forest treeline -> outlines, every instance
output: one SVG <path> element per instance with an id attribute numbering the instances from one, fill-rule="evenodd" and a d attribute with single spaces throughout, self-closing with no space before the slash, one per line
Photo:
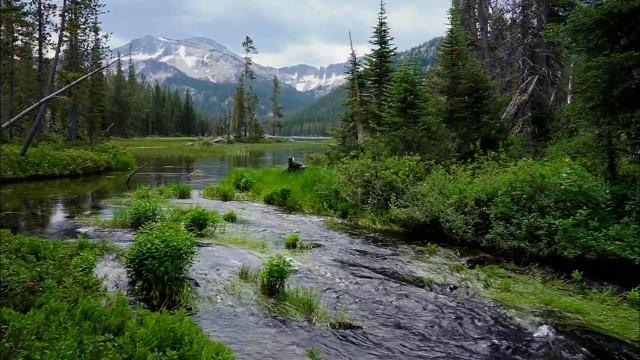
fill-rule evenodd
<path id="1" fill-rule="evenodd" d="M 408 60 L 395 69 L 392 62 L 396 51 L 383 2 L 371 40 L 372 52 L 360 58 L 352 49 L 349 63 L 344 110 L 340 115 L 337 146 L 329 153 L 329 162 L 337 166 L 337 185 L 317 191 L 333 195 L 327 206 L 336 213 L 370 225 L 381 224 L 419 232 L 436 232 L 453 242 L 471 244 L 509 256 L 549 260 L 560 259 L 609 265 L 585 267 L 592 271 L 606 269 L 620 278 L 625 276 L 624 264 L 640 264 L 640 102 L 640 26 L 640 0 L 573 1 L 549 0 L 454 0 L 450 12 L 450 27 L 439 48 L 437 64 L 426 73 L 418 62 Z"/>
<path id="2" fill-rule="evenodd" d="M 38 132 L 38 137 L 47 137 L 75 141 L 80 140 L 93 142 L 106 136 L 147 136 L 202 135 L 209 132 L 208 115 L 195 108 L 188 89 L 182 93 L 138 78 L 130 54 L 111 54 L 107 46 L 108 36 L 103 33 L 100 18 L 104 11 L 104 2 L 100 0 L 68 0 L 62 3 L 49 0 L 3 0 L 1 12 L 1 36 L 0 75 L 2 79 L 0 103 L 2 107 L 1 116 L 3 124 L 20 112 L 55 89 L 62 88 L 89 72 L 100 67 L 111 57 L 125 55 L 111 67 L 96 74 L 49 102 L 45 120 Z M 36 110 L 1 134 L 4 140 L 18 141 L 25 137 L 37 115 Z M 48 84 L 61 25 L 63 17 L 64 22 L 59 63 L 56 70 L 53 84 Z"/>

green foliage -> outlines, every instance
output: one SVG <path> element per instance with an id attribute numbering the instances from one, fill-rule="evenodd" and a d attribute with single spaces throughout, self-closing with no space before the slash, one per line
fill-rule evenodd
<path id="1" fill-rule="evenodd" d="M 392 199 L 403 195 L 426 175 L 425 167 L 417 156 L 392 157 L 379 158 L 366 154 L 355 159 L 343 162 L 337 169 L 342 187 L 341 193 L 350 203 L 376 214 L 381 214 L 388 210 Z"/>
<path id="2" fill-rule="evenodd" d="M 243 264 L 239 270 L 238 274 L 238 278 L 243 281 L 249 282 L 253 282 L 257 280 L 259 275 L 248 266 Z"/>
<path id="3" fill-rule="evenodd" d="M 320 360 L 322 359 L 320 351 L 314 348 L 313 348 L 306 350 L 305 354 L 309 360 Z"/>
<path id="4" fill-rule="evenodd" d="M 231 201 L 235 199 L 235 192 L 233 187 L 226 185 L 217 185 L 211 184 L 206 187 L 203 191 L 203 197 L 210 199 L 219 199 L 223 201 Z"/>
<path id="5" fill-rule="evenodd" d="M 280 188 L 280 189 L 272 191 L 268 193 L 264 197 L 264 202 L 267 204 L 285 208 L 292 209 L 292 210 L 296 208 L 296 203 L 290 202 L 291 194 L 291 188 Z"/>
<path id="6" fill-rule="evenodd" d="M 640 312 L 640 287 L 636 287 L 634 288 L 633 288 L 627 292 L 625 297 L 628 304 L 633 307 L 639 310 Z"/>
<path id="7" fill-rule="evenodd" d="M 415 62 L 399 66 L 394 72 L 386 92 L 385 107 L 380 124 L 381 135 L 378 140 L 387 145 L 387 151 L 394 154 L 422 154 L 425 158 L 443 160 L 448 156 L 447 135 L 440 120 L 428 114 L 424 75 L 420 67 Z"/>
<path id="8" fill-rule="evenodd" d="M 281 255 L 276 255 L 269 258 L 265 263 L 259 275 L 259 283 L 261 292 L 268 297 L 273 297 L 283 293 L 285 289 L 286 281 L 291 273 L 291 264 L 288 259 Z"/>
<path id="9" fill-rule="evenodd" d="M 297 234 L 291 234 L 287 236 L 286 236 L 284 240 L 285 248 L 290 249 L 294 249 L 298 248 L 299 244 L 301 241 L 300 236 Z"/>
<path id="10" fill-rule="evenodd" d="M 178 301 L 183 292 L 189 288 L 186 278 L 187 271 L 192 264 L 196 253 L 195 242 L 191 235 L 179 225 L 172 222 L 162 222 L 154 224 L 148 224 L 136 233 L 134 244 L 127 250 L 125 266 L 130 277 L 134 282 L 139 295 L 153 308 L 172 308 L 179 305 Z"/>
<path id="11" fill-rule="evenodd" d="M 5 358 L 32 358 L 44 353 L 51 358 L 133 358 L 156 359 L 164 358 L 197 359 L 234 359 L 232 351 L 223 345 L 213 341 L 182 311 L 171 313 L 152 313 L 142 309 L 132 310 L 128 300 L 123 295 L 109 296 L 104 293 L 101 281 L 94 276 L 93 272 L 96 259 L 107 249 L 102 245 L 83 240 L 68 242 L 15 235 L 3 230 L 0 257 L 0 285 L 3 295 L 0 299 L 0 321 L 4 328 L 0 350 Z"/>
<path id="12" fill-rule="evenodd" d="M 239 218 L 236 212 L 232 210 L 231 210 L 223 214 L 223 220 L 226 222 L 230 223 L 234 223 L 238 222 Z"/>
<path id="13" fill-rule="evenodd" d="M 160 197 L 167 198 L 190 199 L 191 195 L 192 186 L 189 184 L 180 182 L 176 182 L 168 185 L 162 185 L 155 188 L 155 191 Z"/>
<path id="14" fill-rule="evenodd" d="M 578 270 L 575 270 L 571 272 L 570 276 L 572 281 L 577 284 L 582 284 L 583 282 L 584 281 L 582 272 Z"/>
<path id="15" fill-rule="evenodd" d="M 180 217 L 186 230 L 195 235 L 203 236 L 209 230 L 216 232 L 221 225 L 221 218 L 217 213 L 209 211 L 201 207 L 195 207 L 185 211 Z"/>
<path id="16" fill-rule="evenodd" d="M 295 318 L 302 319 L 315 323 L 326 321 L 327 313 L 320 301 L 320 295 L 312 289 L 291 289 L 278 294 L 274 302 L 270 304 L 273 311 L 279 314 Z"/>
<path id="17" fill-rule="evenodd" d="M 438 245 L 436 244 L 430 243 L 425 246 L 425 255 L 429 258 L 437 254 L 438 250 Z"/>
<path id="18" fill-rule="evenodd" d="M 255 179 L 248 174 L 240 171 L 234 173 L 232 178 L 235 189 L 241 192 L 246 192 L 251 190 L 255 183 Z"/>
<path id="19" fill-rule="evenodd" d="M 470 159 L 476 152 L 499 148 L 498 138 L 499 130 L 497 100 L 493 84 L 470 49 L 467 35 L 462 26 L 461 11 L 455 3 L 450 12 L 450 27 L 439 49 L 437 66 L 429 76 L 428 82 L 429 110 L 433 116 L 441 120 L 454 137 L 454 142 L 453 146 L 458 156 L 463 159 Z"/>
<path id="20" fill-rule="evenodd" d="M 87 175 L 112 170 L 124 170 L 132 167 L 135 163 L 131 154 L 114 147 L 107 146 L 97 147 L 76 147 L 66 148 L 53 144 L 41 144 L 30 149 L 26 156 L 19 156 L 19 147 L 15 145 L 3 144 L 0 148 L 0 156 L 2 163 L 0 170 L 0 181 L 11 181 L 32 178 L 43 178 Z"/>
<path id="21" fill-rule="evenodd" d="M 574 326 L 588 327 L 597 331 L 625 340 L 636 341 L 640 335 L 638 324 L 640 309 L 625 301 L 617 294 L 610 289 L 590 289 L 583 285 L 561 279 L 550 274 L 530 269 L 525 272 L 514 272 L 494 266 L 479 268 L 477 275 L 482 285 L 480 290 L 492 298 L 502 303 L 508 308 L 522 313 L 524 317 L 551 309 L 558 311 L 563 316 L 556 321 Z M 485 282 L 486 278 L 490 278 L 491 282 Z"/>
<path id="22" fill-rule="evenodd" d="M 406 228 L 439 227 L 451 238 L 500 250 L 514 255 L 543 257 L 548 256 L 558 256 L 568 258 L 622 258 L 638 263 L 640 259 L 640 245 L 637 240 L 640 228 L 626 219 L 615 219 L 608 210 L 611 203 L 610 192 L 605 182 L 590 174 L 577 163 L 567 159 L 536 161 L 525 159 L 513 164 L 505 164 L 495 160 L 486 159 L 469 165 L 458 165 L 447 168 L 437 167 L 421 182 L 402 197 L 395 199 L 391 214 L 392 218 Z"/>
<path id="23" fill-rule="evenodd" d="M 141 198 L 134 198 L 127 209 L 127 214 L 130 224 L 130 226 L 136 229 L 140 228 L 146 224 L 156 222 L 161 220 L 163 216 L 163 210 L 159 200 L 153 197 Z"/>

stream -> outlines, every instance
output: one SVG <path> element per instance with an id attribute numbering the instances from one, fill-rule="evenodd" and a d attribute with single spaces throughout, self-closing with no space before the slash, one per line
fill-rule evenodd
<path id="1" fill-rule="evenodd" d="M 259 303 L 242 300 L 243 295 L 229 290 L 229 285 L 236 281 L 238 269 L 245 264 L 257 270 L 268 255 L 238 247 L 202 242 L 194 265 L 189 275 L 197 290 L 197 303 L 191 315 L 198 324 L 215 339 L 231 346 L 240 359 L 305 359 L 307 349 L 316 348 L 325 359 L 640 359 L 637 347 L 576 328 L 558 328 L 549 332 L 544 321 L 520 320 L 495 303 L 480 296 L 447 269 L 447 263 L 460 260 L 453 250 L 435 257 L 428 268 L 424 266 L 422 247 L 382 235 L 336 230 L 324 217 L 288 213 L 267 205 L 251 202 L 206 200 L 200 196 L 200 190 L 207 184 L 218 180 L 234 166 L 268 166 L 285 163 L 290 154 L 302 159 L 305 153 L 315 152 L 323 148 L 294 151 L 284 149 L 233 156 L 206 156 L 182 158 L 164 157 L 136 160 L 151 163 L 135 180 L 140 184 L 159 184 L 178 180 L 189 181 L 188 174 L 199 168 L 210 176 L 192 182 L 194 189 L 192 199 L 175 201 L 180 206 L 200 206 L 221 212 L 235 210 L 242 221 L 229 226 L 227 232 L 246 234 L 267 243 L 273 252 L 282 252 L 284 236 L 295 232 L 303 239 L 313 241 L 317 246 L 304 253 L 284 253 L 292 259 L 296 270 L 289 281 L 295 287 L 313 289 L 321 294 L 322 302 L 331 314 L 342 313 L 360 328 L 349 330 L 334 330 L 326 326 L 271 314 Z M 75 220 L 80 216 L 109 214 L 112 210 L 107 200 L 125 194 L 124 174 L 108 174 L 89 178 L 52 180 L 2 185 L 0 226 L 14 230 L 54 238 L 74 236 L 80 233 L 95 239 L 104 239 L 124 248 L 132 243 L 133 231 L 99 229 Z M 107 256 L 98 263 L 96 270 L 109 290 L 128 290 L 127 274 L 114 256 Z M 424 278 L 435 276 L 443 281 L 426 287 Z"/>

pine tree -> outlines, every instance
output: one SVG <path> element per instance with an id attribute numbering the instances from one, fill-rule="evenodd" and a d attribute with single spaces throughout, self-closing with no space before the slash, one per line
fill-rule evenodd
<path id="1" fill-rule="evenodd" d="M 89 87 L 87 101 L 87 112 L 86 130 L 89 141 L 92 142 L 100 135 L 100 130 L 109 126 L 109 124 L 105 124 L 105 111 L 106 83 L 104 74 L 101 72 L 93 75 L 89 80 Z M 93 15 L 92 34 L 93 36 L 91 48 L 90 68 L 94 69 L 101 66 L 104 52 L 104 42 L 105 38 L 100 33 L 101 30 L 98 17 L 99 15 L 99 10 L 97 7 L 93 9 Z"/>
<path id="2" fill-rule="evenodd" d="M 638 75 L 640 68 L 640 55 L 638 21 L 640 14 L 640 1 L 608 0 L 578 7 L 569 18 L 564 31 L 570 41 L 569 45 L 575 59 L 573 96 L 575 100 L 569 105 L 569 113 L 574 123 L 583 131 L 596 133 L 599 146 L 605 158 L 608 180 L 615 180 L 618 176 L 618 168 L 621 156 L 633 158 L 636 166 L 640 166 L 640 110 L 639 95 L 640 81 Z"/>
<path id="3" fill-rule="evenodd" d="M 351 39 L 351 35 L 349 32 L 350 48 L 351 49 L 346 72 L 346 82 L 344 86 L 346 91 L 346 95 L 343 101 L 344 111 L 339 115 L 340 123 L 340 129 L 335 133 L 338 139 L 339 151 L 344 154 L 348 153 L 356 149 L 362 145 L 364 140 L 364 136 L 365 110 L 363 105 L 362 90 L 364 87 L 364 81 L 360 64 Z"/>
<path id="4" fill-rule="evenodd" d="M 387 151 L 396 154 L 419 154 L 432 159 L 442 160 L 446 155 L 447 139 L 444 128 L 440 120 L 429 115 L 425 87 L 425 77 L 421 67 L 417 62 L 412 62 L 401 65 L 394 73 L 388 88 L 386 96 L 385 110 L 382 123 L 380 127 L 382 142 L 386 144 Z"/>
<path id="5" fill-rule="evenodd" d="M 276 129 L 281 129 L 283 125 L 280 119 L 283 117 L 282 108 L 279 101 L 281 90 L 279 81 L 276 75 L 274 75 L 272 81 L 272 92 L 270 97 L 271 103 L 271 113 L 272 119 L 271 124 L 272 136 L 276 136 Z"/>
<path id="6" fill-rule="evenodd" d="M 454 4 L 450 11 L 450 28 L 439 49 L 437 66 L 431 74 L 428 80 L 429 97 L 432 111 L 434 116 L 440 119 L 455 138 L 455 148 L 458 156 L 462 158 L 468 158 L 478 151 L 497 148 L 498 118 L 496 110 L 496 99 L 492 82 L 485 73 L 480 63 L 474 56 L 469 47 L 467 38 L 460 22 L 459 10 L 454 0 Z"/>
<path id="7" fill-rule="evenodd" d="M 381 121 L 384 111 L 385 97 L 386 89 L 391 79 L 393 71 L 392 65 L 397 48 L 392 45 L 393 38 L 390 34 L 390 29 L 387 20 L 385 5 L 383 0 L 381 0 L 377 21 L 370 43 L 372 47 L 371 53 L 365 57 L 365 64 L 363 74 L 366 81 L 366 98 L 368 113 L 368 120 L 366 125 L 377 131 Z"/>
<path id="8" fill-rule="evenodd" d="M 112 134 L 116 136 L 126 136 L 130 135 L 130 105 L 128 95 L 126 79 L 124 75 L 120 54 L 118 54 L 118 59 L 116 63 L 116 72 L 111 79 L 112 83 L 111 97 L 110 102 L 108 107 L 107 118 L 115 123 L 111 131 Z"/>

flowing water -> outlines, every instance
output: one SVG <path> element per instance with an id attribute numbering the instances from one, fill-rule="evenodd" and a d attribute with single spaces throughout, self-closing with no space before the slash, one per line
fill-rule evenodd
<path id="1" fill-rule="evenodd" d="M 243 290 L 233 291 L 229 285 L 236 283 L 237 271 L 243 264 L 257 269 L 268 255 L 236 247 L 202 243 L 190 275 L 199 297 L 192 315 L 195 321 L 216 339 L 234 348 L 239 359 L 304 359 L 307 349 L 315 348 L 327 359 L 640 359 L 636 347 L 574 328 L 559 328 L 555 336 L 546 335 L 539 327 L 544 321 L 519 321 L 496 304 L 480 296 L 446 267 L 449 262 L 459 260 L 453 251 L 443 251 L 425 266 L 421 247 L 379 235 L 334 230 L 323 217 L 287 213 L 266 205 L 250 202 L 224 202 L 203 199 L 195 189 L 192 199 L 177 201 L 184 206 L 198 205 L 222 212 L 234 209 L 243 221 L 230 226 L 229 232 L 245 233 L 267 243 L 270 251 L 283 251 L 282 237 L 296 232 L 304 239 L 312 240 L 317 246 L 305 253 L 287 252 L 297 268 L 290 282 L 292 286 L 317 290 L 330 314 L 344 313 L 358 328 L 350 330 L 334 330 L 327 326 L 275 315 Z M 108 230 L 88 227 L 72 219 L 80 215 L 109 213 L 109 205 L 105 200 L 123 193 L 126 189 L 123 175 L 108 175 L 93 178 L 47 181 L 2 186 L 2 227 L 54 237 L 70 236 L 80 232 L 91 238 L 105 239 L 125 248 L 132 242 L 132 231 Z M 151 164 L 136 181 L 143 183 L 157 183 L 180 179 L 187 181 L 190 171 L 201 169 L 211 175 L 207 179 L 195 181 L 193 186 L 199 190 L 204 184 L 218 179 L 234 166 L 265 166 L 285 163 L 291 151 L 284 149 L 250 156 L 244 159 L 223 157 L 137 159 Z M 109 289 L 128 290 L 126 273 L 112 255 L 100 260 L 96 271 Z M 425 278 L 439 278 L 438 284 L 427 284 Z M 301 159 L 304 153 L 293 153 Z"/>

